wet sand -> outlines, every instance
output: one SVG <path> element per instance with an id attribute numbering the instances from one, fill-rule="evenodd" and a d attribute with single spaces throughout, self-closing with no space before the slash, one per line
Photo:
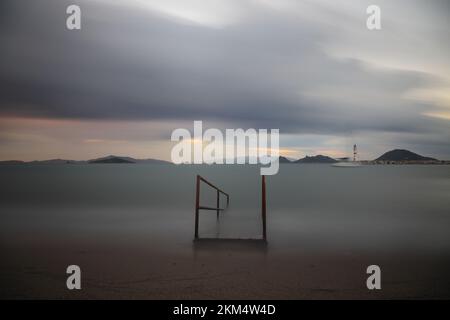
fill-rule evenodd
<path id="1" fill-rule="evenodd" d="M 310 251 L 305 243 L 305 250 L 288 253 L 271 252 L 270 241 L 267 246 L 260 243 L 249 242 L 211 241 L 192 242 L 192 248 L 186 252 L 168 253 L 161 249 L 161 244 L 136 242 L 132 239 L 112 239 L 108 242 L 91 240 L 66 241 L 58 246 L 54 238 L 40 239 L 33 246 L 31 237 L 19 243 L 2 246 L 2 259 L 0 263 L 0 297 L 10 299 L 441 299 L 450 297 L 450 283 L 448 274 L 450 260 L 436 255 L 418 255 L 411 253 L 380 254 L 375 252 L 367 253 L 346 251 L 338 252 L 322 252 L 316 248 Z M 380 265 L 382 272 L 382 290 L 371 291 L 366 288 L 366 267 L 375 262 Z M 69 291 L 66 287 L 65 268 L 71 264 L 78 264 L 82 271 L 82 290 Z"/>

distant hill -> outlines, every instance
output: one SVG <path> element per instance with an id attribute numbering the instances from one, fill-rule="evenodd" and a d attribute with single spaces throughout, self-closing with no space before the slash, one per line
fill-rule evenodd
<path id="1" fill-rule="evenodd" d="M 297 163 L 334 163 L 338 162 L 338 161 L 330 157 L 322 155 L 318 155 L 316 156 L 307 156 L 303 158 L 296 161 L 294 162 Z"/>
<path id="2" fill-rule="evenodd" d="M 105 164 L 110 163 L 147 164 L 171 164 L 171 162 L 161 160 L 153 159 L 135 159 L 130 157 L 126 157 L 110 155 L 110 156 L 95 159 L 87 160 L 88 161 L 82 160 L 78 161 L 78 160 L 55 159 L 43 160 L 37 160 L 25 162 L 26 161 L 12 160 L 0 161 L 0 165 L 26 165 L 30 164 L 35 165 L 55 165 L 78 164 Z"/>
<path id="3" fill-rule="evenodd" d="M 170 162 L 162 160 L 152 159 L 136 159 L 131 157 L 121 156 L 110 155 L 110 156 L 94 159 L 89 160 L 88 163 L 96 164 L 107 163 L 126 163 L 145 164 L 171 164 Z"/>
<path id="4" fill-rule="evenodd" d="M 3 160 L 5 161 L 0 161 L 0 165 L 19 165 L 24 163 L 23 161 L 15 160 Z"/>
<path id="5" fill-rule="evenodd" d="M 292 163 L 294 162 L 285 157 L 281 156 L 279 158 L 279 163 Z"/>
<path id="6" fill-rule="evenodd" d="M 108 157 L 97 159 L 89 160 L 88 163 L 93 164 L 102 164 L 121 163 L 136 163 L 133 161 L 129 160 L 119 157 L 112 156 L 108 156 Z"/>
<path id="7" fill-rule="evenodd" d="M 248 164 L 252 163 L 257 164 L 261 161 L 260 160 L 258 157 L 250 157 L 246 156 L 248 157 L 238 157 L 234 158 L 234 162 L 235 164 L 239 163 L 239 161 L 243 162 L 244 164 Z M 279 163 L 293 163 L 293 160 L 291 160 L 288 158 L 281 156 L 278 157 Z M 224 163 L 226 160 L 227 159 L 224 159 Z"/>
<path id="8" fill-rule="evenodd" d="M 375 160 L 376 161 L 436 161 L 436 159 L 428 157 L 425 157 L 410 151 L 401 149 L 396 149 L 387 152 Z"/>
<path id="9" fill-rule="evenodd" d="M 36 164 L 43 165 L 41 164 L 50 165 L 69 164 L 77 164 L 86 163 L 86 161 L 80 161 L 61 159 L 50 159 L 48 160 L 38 160 L 26 162 L 23 163 L 26 164 Z"/>

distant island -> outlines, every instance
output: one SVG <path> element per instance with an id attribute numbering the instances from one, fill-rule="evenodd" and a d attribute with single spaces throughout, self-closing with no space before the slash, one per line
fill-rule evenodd
<path id="1" fill-rule="evenodd" d="M 433 158 L 422 156 L 408 150 L 400 149 L 397 149 L 389 151 L 373 161 L 437 161 L 439 160 Z"/>
<path id="2" fill-rule="evenodd" d="M 131 157 L 110 155 L 109 156 L 87 160 L 74 160 L 58 159 L 42 160 L 28 161 L 12 160 L 0 161 L 0 165 L 32 165 L 36 164 L 40 165 L 95 164 L 173 164 L 172 162 L 156 159 L 136 159 Z M 450 161 L 442 160 L 423 156 L 408 150 L 400 149 L 395 149 L 385 153 L 379 157 L 373 160 L 364 160 L 358 161 L 358 163 L 367 165 L 386 164 L 450 164 Z M 349 158 L 334 158 L 320 154 L 313 156 L 306 156 L 300 159 L 290 159 L 286 157 L 280 156 L 278 161 L 282 164 L 331 164 L 343 161 L 349 161 Z"/>
<path id="3" fill-rule="evenodd" d="M 298 164 L 311 164 L 315 163 L 319 164 L 322 163 L 326 164 L 335 163 L 339 161 L 335 159 L 327 156 L 321 155 L 317 155 L 315 156 L 306 156 L 303 158 L 296 160 L 291 160 L 285 157 L 281 156 L 279 158 L 279 163 Z"/>
<path id="4" fill-rule="evenodd" d="M 279 156 L 279 163 L 292 163 L 294 162 L 285 157 L 281 156 Z"/>
<path id="5" fill-rule="evenodd" d="M 385 153 L 379 157 L 373 160 L 366 160 L 358 161 L 359 163 L 368 165 L 381 164 L 450 164 L 450 161 L 443 160 L 439 160 L 434 158 L 428 157 L 423 156 L 408 150 L 400 149 L 395 149 Z M 349 161 L 349 158 L 333 158 L 328 156 L 322 155 L 317 155 L 315 156 L 307 156 L 303 158 L 296 160 L 291 160 L 285 157 L 280 156 L 279 163 L 297 164 L 330 164 L 342 161 Z"/>
<path id="6" fill-rule="evenodd" d="M 439 160 L 434 158 L 428 157 L 423 156 L 408 150 L 400 149 L 395 149 L 385 153 L 381 156 L 374 160 L 366 161 L 361 161 L 362 164 L 394 164 L 398 165 L 405 164 L 450 164 L 450 161 L 446 160 Z"/>
<path id="7" fill-rule="evenodd" d="M 130 160 L 119 157 L 111 156 L 108 157 L 100 159 L 89 160 L 88 163 L 93 164 L 112 163 L 135 163 L 135 162 Z"/>
<path id="8" fill-rule="evenodd" d="M 294 163 L 334 163 L 338 162 L 337 160 L 327 156 L 321 155 L 318 155 L 314 156 L 307 156 L 301 159 L 294 161 Z"/>
<path id="9" fill-rule="evenodd" d="M 167 161 L 156 159 L 137 159 L 130 157 L 110 155 L 109 156 L 88 160 L 72 160 L 60 159 L 40 160 L 28 161 L 12 160 L 0 161 L 0 165 L 21 165 L 28 164 L 35 165 L 33 164 L 44 165 L 50 165 L 73 164 L 173 164 Z"/>
<path id="10" fill-rule="evenodd" d="M 171 164 L 173 163 L 167 161 L 148 158 L 150 159 L 136 159 L 131 157 L 110 155 L 110 156 L 94 159 L 86 161 L 91 164 L 103 164 L 114 163 L 143 164 Z"/>

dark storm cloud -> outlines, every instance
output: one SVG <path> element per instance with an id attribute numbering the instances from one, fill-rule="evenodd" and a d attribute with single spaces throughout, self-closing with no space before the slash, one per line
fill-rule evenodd
<path id="1" fill-rule="evenodd" d="M 65 26 L 65 8 L 73 1 L 9 1 L 3 2 L 0 40 L 2 44 L 0 74 L 1 89 L 0 110 L 2 115 L 55 118 L 141 120 L 213 120 L 248 127 L 279 128 L 285 132 L 342 133 L 358 130 L 371 130 L 409 132 L 427 132 L 447 127 L 445 123 L 426 118 L 422 114 L 429 106 L 402 99 L 401 94 L 411 89 L 430 86 L 439 82 L 438 78 L 425 73 L 371 69 L 361 61 L 333 58 L 324 51 L 321 44 L 331 37 L 330 29 L 321 29 L 313 24 L 299 21 L 295 17 L 249 3 L 243 7 L 247 14 L 246 19 L 222 28 L 213 28 L 203 25 L 187 24 L 139 7 L 115 5 L 96 2 L 81 2 L 83 22 L 81 31 L 66 31 Z"/>

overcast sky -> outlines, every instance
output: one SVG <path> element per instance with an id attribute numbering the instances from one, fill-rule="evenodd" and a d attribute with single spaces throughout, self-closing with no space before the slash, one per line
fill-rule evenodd
<path id="1" fill-rule="evenodd" d="M 280 128 L 282 153 L 293 158 L 321 153 L 333 156 L 347 156 L 353 143 L 358 143 L 361 158 L 371 159 L 390 149 L 405 148 L 429 156 L 450 159 L 450 1 L 391 0 L 387 1 L 285 0 L 177 0 L 6 1 L 0 2 L 0 159 L 38 159 L 59 158 L 84 159 L 111 154 L 170 159 L 170 131 L 181 126 L 192 130 L 193 120 L 203 120 L 206 127 L 233 128 Z M 66 30 L 66 6 L 74 3 L 80 5 L 82 12 L 82 29 L 77 31 Z M 382 31 L 369 31 L 366 27 L 366 9 L 372 3 L 381 7 Z"/>

